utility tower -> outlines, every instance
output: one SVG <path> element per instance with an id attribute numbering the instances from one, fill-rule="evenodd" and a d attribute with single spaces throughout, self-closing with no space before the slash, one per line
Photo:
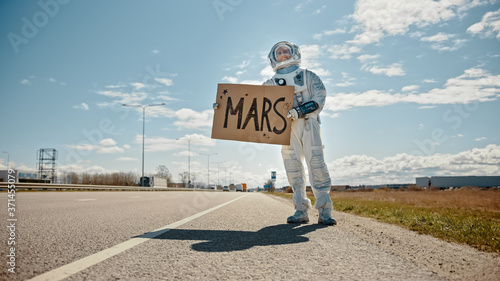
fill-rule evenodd
<path id="1" fill-rule="evenodd" d="M 56 178 L 55 174 L 56 170 L 57 150 L 52 148 L 43 148 L 38 151 L 37 155 L 38 165 L 38 175 L 39 179 L 47 180 L 51 179 L 51 183 L 55 183 Z"/>

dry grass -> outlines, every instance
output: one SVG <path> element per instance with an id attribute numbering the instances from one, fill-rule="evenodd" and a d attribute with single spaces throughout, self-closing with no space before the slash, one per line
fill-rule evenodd
<path id="1" fill-rule="evenodd" d="M 448 191 L 412 191 L 390 190 L 377 190 L 370 192 L 330 192 L 335 210 L 373 218 L 383 222 L 399 225 L 420 233 L 431 235 L 444 240 L 467 244 L 483 251 L 500 253 L 500 190 L 461 189 Z M 292 194 L 281 193 L 281 196 L 291 199 Z M 312 193 L 307 194 L 314 203 L 315 199 Z"/>
<path id="2" fill-rule="evenodd" d="M 403 192 L 399 191 L 385 191 L 363 192 L 331 192 L 333 199 L 353 199 L 375 201 L 385 201 L 399 203 L 416 207 L 435 207 L 477 211 L 496 212 L 500 212 L 500 191 L 496 190 L 468 190 L 458 189 L 460 190 L 442 191 L 427 191 L 415 192 L 407 191 Z"/>

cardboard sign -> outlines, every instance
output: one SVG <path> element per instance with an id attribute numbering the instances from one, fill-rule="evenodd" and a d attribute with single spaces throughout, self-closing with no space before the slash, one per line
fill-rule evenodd
<path id="1" fill-rule="evenodd" d="M 220 105 L 214 111 L 214 115 L 212 131 L 212 138 L 250 142 L 289 145 L 290 143 L 291 119 L 286 117 L 288 112 L 293 106 L 294 86 L 264 86 L 237 84 L 218 84 L 216 102 Z"/>

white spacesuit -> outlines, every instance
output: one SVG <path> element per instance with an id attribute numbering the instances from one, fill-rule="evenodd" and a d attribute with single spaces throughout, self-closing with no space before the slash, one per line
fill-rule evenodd
<path id="1" fill-rule="evenodd" d="M 326 165 L 324 161 L 323 148 L 320 131 L 319 115 L 325 103 L 326 95 L 326 90 L 321 80 L 315 73 L 299 67 L 301 62 L 301 56 L 299 47 L 292 43 L 284 41 L 278 43 L 273 46 L 268 56 L 269 61 L 275 73 L 273 77 L 265 82 L 264 85 L 295 86 L 294 107 L 289 112 L 287 117 L 292 118 L 290 146 L 282 146 L 282 157 L 289 182 L 293 189 L 293 202 L 296 210 L 295 214 L 287 218 L 287 223 L 300 223 L 309 221 L 308 210 L 311 206 L 311 202 L 306 195 L 306 177 L 303 162 L 304 158 L 308 166 L 309 176 L 309 181 L 316 199 L 315 207 L 319 212 L 319 218 L 318 223 L 322 224 L 333 225 L 337 223 L 332 217 L 333 206 L 329 193 L 331 186 L 331 179 Z"/>

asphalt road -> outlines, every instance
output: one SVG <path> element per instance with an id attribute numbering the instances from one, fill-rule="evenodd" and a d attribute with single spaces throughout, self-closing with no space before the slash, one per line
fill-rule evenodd
<path id="1" fill-rule="evenodd" d="M 35 192 L 16 194 L 15 209 L 16 214 L 15 229 L 4 227 L 1 233 L 1 265 L 0 280 L 62 280 L 187 280 L 267 279 L 280 280 L 447 280 L 437 272 L 396 254 L 362 236 L 338 226 L 328 227 L 316 224 L 317 216 L 311 213 L 311 223 L 302 225 L 286 224 L 286 217 L 294 213 L 291 204 L 268 195 L 258 193 L 212 192 Z M 7 244 L 14 231 L 15 237 L 15 273 L 9 272 L 8 255 L 11 251 Z M 3 192 L 0 196 L 0 218 L 8 227 L 7 194 Z"/>

